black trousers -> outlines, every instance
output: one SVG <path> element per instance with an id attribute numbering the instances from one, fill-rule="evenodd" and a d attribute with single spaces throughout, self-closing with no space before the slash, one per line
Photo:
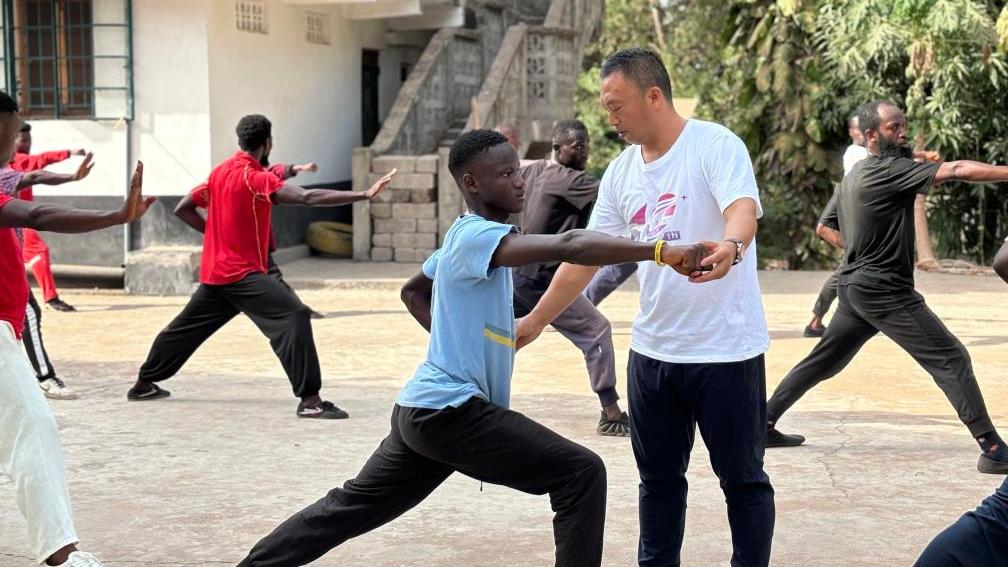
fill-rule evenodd
<path id="1" fill-rule="evenodd" d="M 885 334 L 913 357 L 932 377 L 954 407 L 959 417 L 975 438 L 994 429 L 972 368 L 970 357 L 964 346 L 926 305 L 922 296 L 912 288 L 885 294 L 854 284 L 841 284 L 838 289 L 839 305 L 823 336 L 806 358 L 793 368 L 778 386 L 767 404 L 768 421 L 774 423 L 811 388 L 843 370 L 866 342 L 879 332 Z"/>
<path id="2" fill-rule="evenodd" d="M 293 292 L 293 288 L 285 281 L 278 265 L 275 261 L 271 252 L 267 257 L 267 275 L 275 279 L 284 286 Z"/>
<path id="3" fill-rule="evenodd" d="M 1003 567 L 1008 561 L 1008 479 L 990 496 L 983 500 L 976 510 L 968 512 L 934 538 L 919 557 L 913 567 Z"/>
<path id="4" fill-rule="evenodd" d="M 39 304 L 29 289 L 28 304 L 26 309 L 25 328 L 22 338 L 28 358 L 40 382 L 56 377 L 55 370 L 49 358 L 42 339 L 41 324 L 42 313 Z"/>
<path id="5" fill-rule="evenodd" d="M 548 494 L 555 515 L 553 523 L 557 567 L 593 567 L 601 565 L 606 495 L 606 476 L 603 461 L 594 453 L 522 415 L 474 397 L 457 408 L 434 410 L 394 406 L 390 432 L 356 477 L 280 524 L 274 531 L 256 544 L 239 567 L 288 567 L 308 564 L 347 540 L 378 528 L 420 503 L 455 470 L 480 481 L 507 486 L 531 494 Z"/>
<path id="6" fill-rule="evenodd" d="M 618 288 L 632 275 L 636 272 L 639 266 L 637 262 L 631 262 L 622 264 L 602 266 L 586 287 L 583 293 L 593 305 L 597 306 L 614 291 Z"/>
<path id="7" fill-rule="evenodd" d="M 769 562 L 775 519 L 774 490 L 764 469 L 765 435 L 765 371 L 763 355 L 745 361 L 722 363 L 680 364 L 661 361 L 631 351 L 628 366 L 628 393 L 631 428 L 631 441 L 640 477 L 639 494 L 640 535 L 637 560 L 641 567 L 671 567 L 679 565 L 686 517 L 687 487 L 686 474 L 697 428 L 708 449 L 711 466 L 718 478 L 725 497 L 733 548 L 730 565 L 734 567 L 766 567 Z"/>
<path id="8" fill-rule="evenodd" d="M 321 387 L 321 374 L 308 309 L 289 287 L 267 274 L 255 272 L 234 283 L 223 285 L 200 285 L 184 309 L 156 338 L 138 376 L 140 380 L 154 382 L 167 379 L 175 374 L 202 343 L 239 313 L 245 313 L 270 341 L 271 346 L 282 364 L 296 396 L 305 397 L 317 394 Z"/>
<path id="9" fill-rule="evenodd" d="M 837 297 L 837 291 L 839 275 L 835 270 L 824 283 L 820 291 L 812 311 L 814 315 L 820 318 L 824 317 L 829 310 L 833 302 Z"/>

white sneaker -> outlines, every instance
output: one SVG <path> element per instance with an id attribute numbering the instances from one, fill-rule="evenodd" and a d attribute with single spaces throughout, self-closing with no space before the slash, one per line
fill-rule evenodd
<path id="1" fill-rule="evenodd" d="M 64 400 L 75 399 L 79 398 L 78 394 L 66 387 L 62 380 L 58 378 L 50 378 L 39 383 L 40 387 L 47 398 Z"/>
<path id="2" fill-rule="evenodd" d="M 80 551 L 75 551 L 70 554 L 66 562 L 62 563 L 57 567 L 104 567 L 104 565 L 93 555 L 89 553 Z"/>

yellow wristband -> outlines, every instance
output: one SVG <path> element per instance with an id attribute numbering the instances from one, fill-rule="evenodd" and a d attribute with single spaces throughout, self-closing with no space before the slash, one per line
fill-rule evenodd
<path id="1" fill-rule="evenodd" d="M 657 265 L 662 266 L 666 265 L 661 259 L 661 253 L 663 248 L 665 244 L 665 240 L 660 240 L 656 242 L 654 250 L 654 260 Z"/>

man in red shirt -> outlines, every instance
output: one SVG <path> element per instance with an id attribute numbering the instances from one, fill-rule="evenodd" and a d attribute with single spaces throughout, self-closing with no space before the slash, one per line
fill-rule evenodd
<path id="1" fill-rule="evenodd" d="M 133 221 L 141 217 L 154 199 L 142 197 L 142 165 L 138 164 L 127 199 L 119 211 L 89 211 L 24 201 L 0 192 L 0 273 L 5 291 L 0 296 L 0 468 L 9 476 L 20 509 L 28 521 L 29 540 L 34 558 L 39 564 L 68 567 L 102 567 L 93 555 L 77 550 L 78 540 L 73 523 L 61 446 L 54 416 L 36 384 L 33 373 L 21 351 L 19 339 L 22 332 L 29 290 L 22 260 L 21 245 L 15 227 L 75 233 L 87 232 Z M 0 92 L 0 163 L 9 163 L 21 122 L 17 102 L 5 93 Z M 16 175 L 0 175 L 0 180 L 12 191 L 9 181 L 18 179 Z"/>
<path id="2" fill-rule="evenodd" d="M 182 198 L 174 210 L 175 215 L 190 227 L 202 234 L 205 232 L 205 217 L 201 215 L 198 209 L 208 210 L 210 195 L 206 181 L 192 189 L 187 195 Z M 317 171 L 317 166 L 313 161 L 308 163 L 291 165 L 280 163 L 270 166 L 265 163 L 261 164 L 271 173 L 283 181 L 294 177 L 300 172 L 313 172 Z M 267 260 L 268 274 L 293 291 L 289 284 L 283 279 L 283 275 L 275 261 L 272 254 L 276 249 L 275 233 L 271 230 L 270 237 L 269 255 Z M 324 315 L 309 307 L 311 319 L 323 319 Z"/>
<path id="3" fill-rule="evenodd" d="M 74 399 L 78 396 L 66 387 L 65 383 L 58 377 L 43 343 L 41 327 L 41 309 L 29 287 L 28 302 L 24 323 L 25 331 L 22 338 L 29 361 L 36 375 L 40 387 L 48 398 L 57 399 Z M 15 199 L 25 189 L 35 184 L 48 185 L 58 185 L 81 180 L 89 174 L 92 168 L 91 155 L 87 154 L 75 173 L 71 174 L 52 173 L 43 169 L 25 172 L 16 171 L 9 165 L 0 170 L 0 193 Z M 24 246 L 24 237 L 29 229 L 18 229 L 20 244 Z"/>
<path id="4" fill-rule="evenodd" d="M 42 289 L 44 302 L 53 309 L 60 311 L 75 311 L 74 307 L 59 298 L 51 268 L 49 249 L 38 233 L 31 229 L 24 229 L 23 262 L 29 266 Z M 71 155 L 86 156 L 85 149 L 56 151 L 30 155 L 32 143 L 30 124 L 25 123 L 21 127 L 15 148 L 15 152 L 10 164 L 14 170 L 24 172 L 40 170 L 51 164 L 67 160 Z M 22 189 L 18 197 L 24 200 L 33 201 L 32 185 Z"/>
<path id="5" fill-rule="evenodd" d="M 289 288 L 267 275 L 269 250 L 271 209 L 274 204 L 295 204 L 311 206 L 337 206 L 377 197 L 391 181 L 391 172 L 366 191 L 347 192 L 318 189 L 311 190 L 288 184 L 263 168 L 272 148 L 271 122 L 262 115 L 247 115 L 240 120 L 236 129 L 240 150 L 213 170 L 207 180 L 208 204 L 199 286 L 184 309 L 156 338 L 132 388 L 127 392 L 127 399 L 133 401 L 154 400 L 171 395 L 155 383 L 172 377 L 204 341 L 239 313 L 245 313 L 268 338 L 292 385 L 294 394 L 301 399 L 296 415 L 305 418 L 341 419 L 349 416 L 346 412 L 320 397 L 321 373 L 308 309 Z"/>

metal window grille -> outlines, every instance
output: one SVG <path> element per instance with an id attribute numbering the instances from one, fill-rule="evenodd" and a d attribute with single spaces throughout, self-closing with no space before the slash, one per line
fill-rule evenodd
<path id="1" fill-rule="evenodd" d="M 266 7 L 264 2 L 257 0 L 240 0 L 235 2 L 235 21 L 236 29 L 247 32 L 263 34 L 268 34 Z"/>
<path id="2" fill-rule="evenodd" d="M 3 40 L 2 63 L 4 68 L 3 89 L 15 95 L 24 116 L 35 119 L 133 119 L 131 31 L 130 0 L 3 0 L 2 27 Z"/>
<path id="3" fill-rule="evenodd" d="M 326 45 L 331 44 L 330 33 L 329 17 L 327 14 L 311 12 L 306 12 L 306 40 L 311 43 Z"/>

